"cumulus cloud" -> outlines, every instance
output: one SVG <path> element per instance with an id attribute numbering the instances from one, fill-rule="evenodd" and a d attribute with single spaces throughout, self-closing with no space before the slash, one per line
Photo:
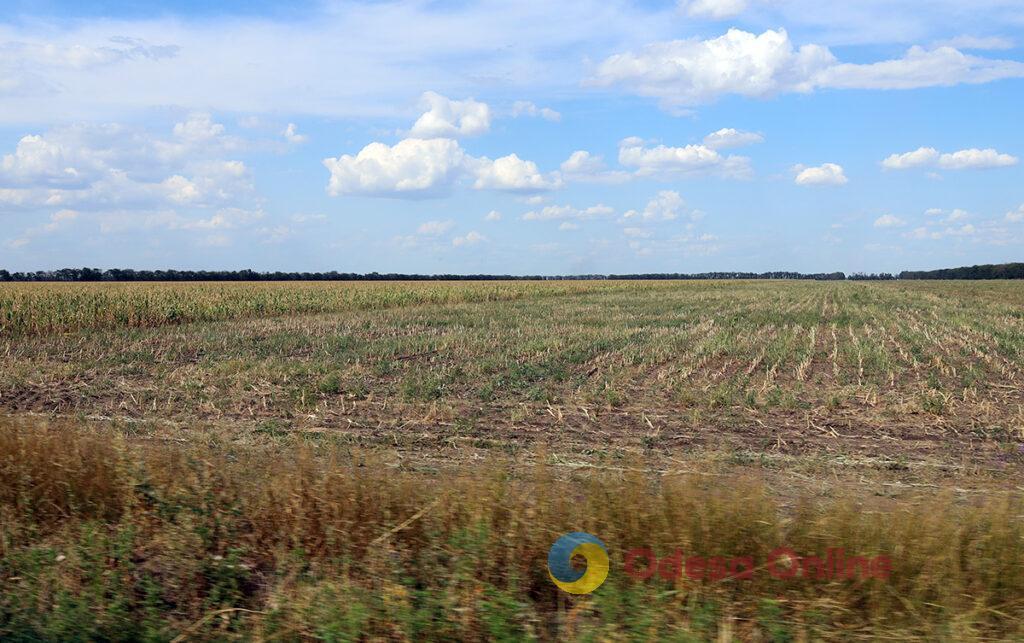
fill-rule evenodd
<path id="1" fill-rule="evenodd" d="M 173 136 L 192 143 L 203 143 L 215 140 L 224 134 L 225 130 L 223 125 L 215 122 L 209 113 L 192 113 L 186 120 L 175 124 L 173 128 Z"/>
<path id="2" fill-rule="evenodd" d="M 442 138 L 426 139 L 411 138 L 402 140 L 393 146 L 378 142 L 368 144 L 354 156 L 348 155 L 324 159 L 323 165 L 331 172 L 327 190 L 331 196 L 348 195 L 418 195 L 447 190 L 464 171 L 467 155 L 455 140 Z"/>
<path id="3" fill-rule="evenodd" d="M 665 190 L 660 192 L 648 202 L 642 211 L 632 210 L 627 211 L 623 216 L 624 221 L 634 220 L 655 221 L 670 221 L 679 217 L 685 205 L 685 201 L 677 191 Z"/>
<path id="4" fill-rule="evenodd" d="M 26 230 L 18 237 L 7 241 L 6 246 L 13 248 L 20 248 L 29 244 L 33 238 L 43 235 L 54 233 L 66 227 L 79 218 L 79 213 L 73 210 L 63 209 L 51 214 L 47 223 L 40 226 L 30 228 Z"/>
<path id="5" fill-rule="evenodd" d="M 764 139 L 763 135 L 756 133 L 743 131 L 732 128 L 722 128 L 705 136 L 703 140 L 704 146 L 714 150 L 725 149 L 748 146 L 749 145 L 763 143 Z"/>
<path id="6" fill-rule="evenodd" d="M 516 101 L 513 105 L 511 113 L 513 117 L 529 116 L 530 117 L 539 117 L 552 122 L 559 122 L 561 119 L 561 114 L 553 109 L 545 107 L 539 107 L 531 101 Z"/>
<path id="7" fill-rule="evenodd" d="M 657 98 L 668 108 L 708 103 L 728 94 L 762 98 L 790 92 L 805 93 L 824 88 L 851 89 L 905 89 L 973 83 L 983 83 L 1001 79 L 1024 77 L 1024 62 L 992 59 L 965 54 L 953 47 L 943 46 L 933 48 L 911 47 L 901 58 L 863 64 L 840 62 L 828 47 L 811 43 L 795 47 L 785 30 L 768 30 L 758 35 L 733 28 L 723 35 L 709 40 L 690 39 L 651 43 L 640 50 L 611 55 L 598 66 L 590 82 L 600 86 L 619 86 L 639 95 Z"/>
<path id="8" fill-rule="evenodd" d="M 671 147 L 662 145 L 647 148 L 643 139 L 631 137 L 621 141 L 619 145 L 619 163 L 624 166 L 633 167 L 638 176 L 708 174 L 731 178 L 748 178 L 753 174 L 748 158 L 741 156 L 723 156 L 719 152 L 704 145 L 687 145 L 683 147 Z"/>
<path id="9" fill-rule="evenodd" d="M 594 155 L 584 150 L 577 150 L 572 153 L 569 158 L 560 165 L 561 174 L 565 181 L 599 183 L 620 183 L 631 179 L 631 173 L 620 170 L 610 170 L 605 163 L 603 157 L 599 155 Z"/>
<path id="10" fill-rule="evenodd" d="M 907 223 L 902 219 L 890 214 L 879 216 L 874 222 L 874 227 L 881 228 L 901 227 Z"/>
<path id="11" fill-rule="evenodd" d="M 650 230 L 634 227 L 627 227 L 622 230 L 624 235 L 631 238 L 650 238 L 653 234 Z"/>
<path id="12" fill-rule="evenodd" d="M 476 101 L 471 98 L 463 100 L 452 100 L 437 93 L 428 91 L 421 96 L 421 105 L 428 110 L 418 118 L 412 127 L 410 135 L 417 138 L 460 137 L 474 136 L 487 132 L 490 127 L 490 107 L 485 103 Z"/>
<path id="13" fill-rule="evenodd" d="M 1007 212 L 1005 216 L 1005 221 L 1015 223 L 1024 221 L 1024 204 L 1021 204 L 1017 210 Z"/>
<path id="14" fill-rule="evenodd" d="M 308 141 L 308 136 L 304 135 L 298 133 L 297 125 L 293 123 L 289 123 L 283 131 L 282 135 L 288 143 L 297 145 Z"/>
<path id="15" fill-rule="evenodd" d="M 174 125 L 169 138 L 115 124 L 101 125 L 75 125 L 53 128 L 45 133 L 22 136 L 14 151 L 0 157 L 0 204 L 23 209 L 57 207 L 88 211 L 121 209 L 138 210 L 182 206 L 205 208 L 222 206 L 237 200 L 250 200 L 255 197 L 250 172 L 243 162 L 218 157 L 238 148 L 239 141 L 224 134 L 224 127 L 205 114 L 195 114 Z"/>
<path id="16" fill-rule="evenodd" d="M 323 164 L 331 174 L 326 191 L 331 195 L 402 196 L 411 198 L 446 194 L 456 182 L 465 177 L 472 178 L 474 188 L 526 193 L 550 190 L 561 186 L 562 180 L 558 173 L 542 174 L 535 163 L 512 154 L 493 160 L 486 157 L 474 157 L 466 153 L 455 139 L 437 138 L 429 139 L 407 138 L 392 146 L 379 142 L 370 143 L 356 154 L 324 159 Z"/>
<path id="17" fill-rule="evenodd" d="M 691 17 L 720 20 L 737 16 L 747 9 L 747 0 L 679 0 L 678 4 L 681 11 Z"/>
<path id="18" fill-rule="evenodd" d="M 845 175 L 843 167 L 834 163 L 825 163 L 820 166 L 813 167 L 809 167 L 802 165 L 797 165 L 792 168 L 795 173 L 795 183 L 798 185 L 844 185 L 849 181 Z"/>
<path id="19" fill-rule="evenodd" d="M 448 220 L 440 221 L 438 220 L 433 220 L 422 223 L 417 229 L 417 234 L 428 236 L 438 236 L 443 234 L 449 230 L 454 226 L 454 220 Z"/>
<path id="20" fill-rule="evenodd" d="M 913 151 L 900 154 L 892 154 L 881 162 L 882 166 L 886 169 L 899 170 L 924 167 L 952 170 L 971 169 L 982 169 L 1011 166 L 1018 163 L 1019 159 L 1011 155 L 999 152 L 993 148 L 979 149 L 975 148 L 965 149 L 950 153 L 940 153 L 937 149 L 930 147 L 921 147 Z"/>
<path id="21" fill-rule="evenodd" d="M 489 222 L 493 222 L 500 221 L 502 217 L 501 213 L 496 210 L 492 210 L 485 215 L 485 220 Z"/>
<path id="22" fill-rule="evenodd" d="M 533 192 L 550 190 L 561 186 L 562 180 L 557 174 L 543 176 L 534 162 L 521 159 L 514 153 L 492 161 L 486 158 L 476 159 L 471 163 L 476 179 L 474 183 L 474 189 L 491 189 L 516 192 Z"/>
<path id="23" fill-rule="evenodd" d="M 522 220 L 533 221 L 574 219 L 579 220 L 585 220 L 608 216 L 614 214 L 614 209 L 603 204 L 599 204 L 583 209 L 568 205 L 549 205 L 539 210 L 531 210 L 522 216 Z"/>
<path id="24" fill-rule="evenodd" d="M 173 220 L 168 227 L 192 230 L 221 230 L 237 228 L 262 219 L 266 215 L 260 210 L 250 210 L 242 208 L 232 207 L 219 210 L 209 217 L 197 220 Z"/>
<path id="25" fill-rule="evenodd" d="M 949 237 L 972 237 L 977 234 L 978 230 L 973 224 L 965 224 L 958 226 L 947 226 L 942 228 L 925 226 L 918 227 L 905 235 L 907 238 L 921 240 L 940 240 Z"/>
<path id="26" fill-rule="evenodd" d="M 471 231 L 462 236 L 458 236 L 452 239 L 452 245 L 458 247 L 478 244 L 487 240 L 485 236 L 476 231 Z"/>
<path id="27" fill-rule="evenodd" d="M 0 185 L 13 186 L 29 185 L 61 187 L 82 186 L 99 168 L 99 160 L 87 149 L 69 149 L 62 145 L 60 140 L 39 135 L 27 135 L 20 139 L 13 153 L 4 155 L 0 164 Z"/>

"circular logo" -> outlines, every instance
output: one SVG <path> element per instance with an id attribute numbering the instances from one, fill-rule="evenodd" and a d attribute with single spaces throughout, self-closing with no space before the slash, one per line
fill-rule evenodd
<path id="1" fill-rule="evenodd" d="M 581 532 L 572 532 L 561 537 L 553 544 L 548 555 L 548 571 L 553 582 L 562 590 L 574 594 L 588 594 L 597 589 L 607 578 L 609 571 L 609 559 L 606 547 L 602 541 L 589 533 Z M 573 567 L 572 560 L 575 555 L 581 555 L 586 561 L 586 568 L 582 570 Z"/>

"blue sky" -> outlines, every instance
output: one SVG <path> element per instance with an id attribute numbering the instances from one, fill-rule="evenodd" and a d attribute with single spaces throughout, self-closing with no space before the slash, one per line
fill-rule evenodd
<path id="1" fill-rule="evenodd" d="M 1021 260 L 1024 248 L 1024 137 L 1019 112 L 1024 100 L 1024 2 L 1005 0 L 899 2 L 870 0 L 830 7 L 810 0 L 682 0 L 678 2 L 305 2 L 14 2 L 0 11 L 0 267 L 19 271 L 67 266 L 543 274 L 707 271 L 711 270 L 890 271 Z"/>

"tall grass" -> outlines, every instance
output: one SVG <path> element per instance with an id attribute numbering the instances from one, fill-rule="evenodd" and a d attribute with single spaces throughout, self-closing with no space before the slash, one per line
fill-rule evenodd
<path id="1" fill-rule="evenodd" d="M 757 639 L 775 641 L 872 637 L 966 640 L 1024 637 L 1024 501 L 1014 492 L 966 503 L 945 495 L 889 503 L 835 492 L 832 497 L 780 498 L 755 479 L 708 477 L 653 477 L 639 473 L 560 474 L 545 466 L 526 468 L 498 459 L 438 474 L 385 466 L 369 454 L 294 444 L 282 449 L 233 448 L 213 451 L 199 446 L 129 442 L 103 431 L 3 427 L 0 435 L 0 637 L 5 640 L 169 640 L 183 634 L 197 639 L 456 640 L 514 639 L 653 640 Z M 778 580 L 761 573 L 746 581 L 636 581 L 624 573 L 623 556 L 632 547 L 650 547 L 659 553 L 763 557 L 780 544 L 802 553 L 824 553 L 829 546 L 868 556 L 889 555 L 894 563 L 890 580 L 840 581 Z M 578 530 L 592 532 L 609 545 L 612 575 L 593 595 L 574 598 L 556 591 L 545 570 L 546 551 L 559 535 Z"/>

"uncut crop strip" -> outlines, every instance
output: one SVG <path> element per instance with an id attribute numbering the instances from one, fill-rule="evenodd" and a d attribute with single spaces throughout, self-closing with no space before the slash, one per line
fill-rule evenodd
<path id="1" fill-rule="evenodd" d="M 224 283 L 6 284 L 0 288 L 0 336 L 40 335 L 101 329 L 156 327 L 196 322 L 383 309 L 415 305 L 468 303 L 566 296 L 594 290 L 628 291 L 636 287 L 628 282 L 499 282 L 412 282 L 274 283 Z"/>

